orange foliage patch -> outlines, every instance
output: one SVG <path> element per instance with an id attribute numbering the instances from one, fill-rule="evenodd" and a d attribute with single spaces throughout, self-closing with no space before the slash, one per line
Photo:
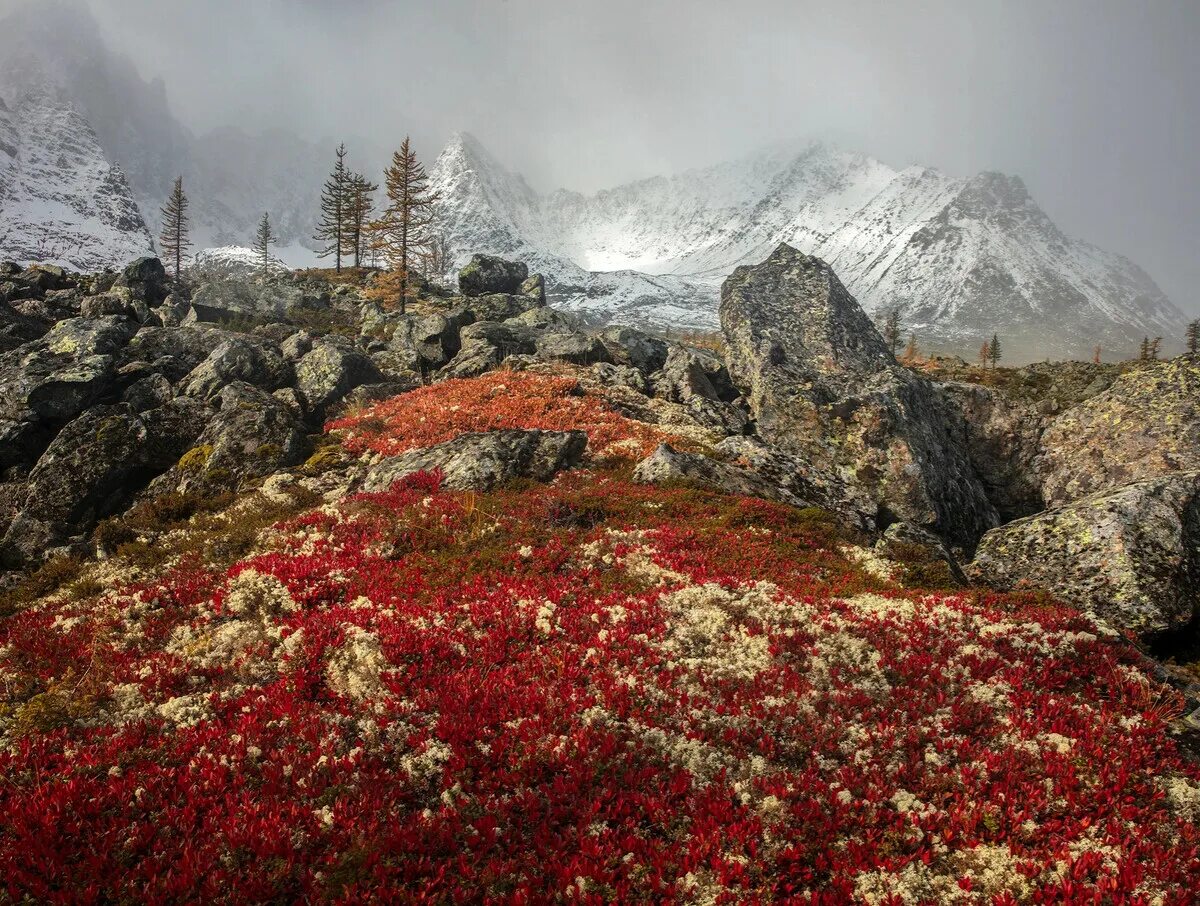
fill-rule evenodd
<path id="1" fill-rule="evenodd" d="M 370 451 L 394 455 L 448 441 L 464 433 L 509 429 L 564 431 L 581 429 L 588 434 L 591 455 L 602 458 L 643 457 L 664 441 L 679 443 L 679 439 L 661 429 L 621 416 L 603 399 L 587 394 L 573 378 L 507 371 L 499 371 L 468 379 L 451 379 L 407 393 L 330 422 L 325 429 L 344 431 L 343 446 L 355 453 Z"/>

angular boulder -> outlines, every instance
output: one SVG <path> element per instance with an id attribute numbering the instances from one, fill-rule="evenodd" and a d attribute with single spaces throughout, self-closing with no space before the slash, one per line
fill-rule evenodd
<path id="1" fill-rule="evenodd" d="M 529 277 L 527 264 L 520 262 L 513 262 L 494 256 L 483 254 L 477 254 L 459 271 L 459 289 L 465 296 L 479 296 L 491 293 L 517 294 L 521 292 L 523 283 Z"/>
<path id="2" fill-rule="evenodd" d="M 460 334 L 461 348 L 454 358 L 442 372 L 449 377 L 473 377 L 496 368 L 507 358 L 514 355 L 531 355 L 536 351 L 537 331 L 514 324 L 480 321 L 463 328 Z"/>
<path id="3" fill-rule="evenodd" d="M 758 497 L 799 507 L 812 506 L 810 502 L 803 501 L 792 493 L 751 470 L 734 464 L 719 461 L 703 455 L 679 452 L 664 442 L 649 456 L 638 463 L 633 474 L 634 481 L 647 484 L 678 484 L 746 496 Z"/>
<path id="4" fill-rule="evenodd" d="M 730 375 L 744 392 L 761 437 L 816 469 L 844 474 L 875 498 L 880 529 L 900 520 L 930 529 L 956 543 L 969 546 L 999 519 L 969 461 L 962 421 L 928 381 L 899 365 L 869 319 L 826 263 L 783 244 L 761 265 L 740 267 L 723 283 L 720 313 Z"/>
<path id="5" fill-rule="evenodd" d="M 384 491 L 401 478 L 418 471 L 442 471 L 446 486 L 455 489 L 489 489 L 518 478 L 527 478 L 543 482 L 551 480 L 557 473 L 578 464 L 586 448 L 588 436 L 582 431 L 555 432 L 543 431 L 504 430 L 466 434 L 447 442 L 385 459 L 373 466 L 366 477 L 363 489 L 367 491 Z"/>
<path id="6" fill-rule="evenodd" d="M 1184 355 L 1169 361 L 1142 364 L 1120 376 L 1105 390 L 1060 414 L 1043 432 L 1037 467 L 1046 504 L 1053 507 L 1140 479 L 1167 475 L 1183 470 L 1200 470 L 1200 359 Z"/>
<path id="7" fill-rule="evenodd" d="M 311 351 L 304 355 L 295 366 L 296 383 L 305 400 L 310 411 L 323 418 L 329 407 L 339 402 L 353 389 L 364 384 L 377 383 L 383 380 L 382 374 L 368 356 L 350 344 L 326 338 L 313 343 Z"/>
<path id="8" fill-rule="evenodd" d="M 294 378 L 292 365 L 285 358 L 277 346 L 269 341 L 252 339 L 248 337 L 235 337 L 222 342 L 184 378 L 180 389 L 187 395 L 200 399 L 212 398 L 224 387 L 233 382 L 242 382 L 270 391 L 291 383 Z"/>
<path id="9" fill-rule="evenodd" d="M 967 571 L 974 580 L 1002 590 L 1026 587 L 1040 588 L 1107 621 L 1113 627 L 1148 636 L 1188 626 L 1200 611 L 1200 472 L 1190 472 L 1139 481 L 995 528 L 984 536 Z"/>
<path id="10" fill-rule="evenodd" d="M 635 328 L 620 325 L 608 327 L 599 336 L 614 363 L 633 367 L 648 375 L 663 368 L 666 362 L 669 346 L 667 342 L 656 337 L 651 336 Z"/>

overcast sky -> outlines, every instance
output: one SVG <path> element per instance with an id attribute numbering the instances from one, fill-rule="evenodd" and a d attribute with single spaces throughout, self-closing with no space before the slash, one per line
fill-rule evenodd
<path id="1" fill-rule="evenodd" d="M 429 160 L 456 128 L 475 133 L 500 159 L 541 188 L 591 189 L 716 161 L 781 141 L 824 139 L 897 165 L 921 162 L 961 176 L 992 168 L 1023 176 L 1035 198 L 1067 232 L 1129 255 L 1146 268 L 1182 308 L 1200 310 L 1200 0 L 1094 0 L 879 2 L 783 0 L 108 0 L 89 0 L 110 44 L 130 55 L 146 77 L 162 75 L 176 114 L 196 131 L 223 124 L 285 126 L 311 138 L 364 135 L 386 144 L 410 131 Z"/>

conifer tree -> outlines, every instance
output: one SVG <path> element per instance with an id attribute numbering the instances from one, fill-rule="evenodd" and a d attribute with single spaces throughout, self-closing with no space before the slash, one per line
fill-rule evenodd
<path id="1" fill-rule="evenodd" d="M 883 336 L 889 348 L 895 355 L 901 344 L 901 329 L 898 309 L 892 309 L 888 314 L 884 325 Z"/>
<path id="2" fill-rule="evenodd" d="M 435 233 L 430 236 L 424 258 L 425 275 L 428 279 L 438 281 L 443 277 L 450 265 L 451 255 L 448 242 L 443 234 Z"/>
<path id="3" fill-rule="evenodd" d="M 1145 362 L 1150 360 L 1150 341 L 1148 336 L 1144 336 L 1139 348 L 1138 361 L 1141 362 Z"/>
<path id="4" fill-rule="evenodd" d="M 906 363 L 912 363 L 916 361 L 919 353 L 915 333 L 910 335 L 903 357 Z"/>
<path id="5" fill-rule="evenodd" d="M 1192 321 L 1187 325 L 1186 338 L 1186 347 L 1189 354 L 1194 357 L 1200 352 L 1200 318 Z"/>
<path id="6" fill-rule="evenodd" d="M 988 363 L 990 358 L 990 341 L 985 340 L 981 346 L 979 352 L 979 360 L 981 365 L 985 367 Z"/>
<path id="7" fill-rule="evenodd" d="M 191 244 L 188 237 L 189 221 L 186 213 L 189 202 L 183 190 L 182 176 L 178 176 L 171 193 L 161 211 L 163 223 L 160 241 L 163 253 L 174 266 L 174 278 L 176 283 L 180 282 L 182 263 Z"/>
<path id="8" fill-rule="evenodd" d="M 355 269 L 361 267 L 364 253 L 368 250 L 368 231 L 371 214 L 374 208 L 374 193 L 379 187 L 360 174 L 351 174 L 348 194 L 349 199 L 347 225 L 348 245 L 353 255 Z"/>
<path id="9" fill-rule="evenodd" d="M 399 311 L 404 314 L 407 299 L 411 264 L 423 253 L 429 242 L 429 228 L 433 221 L 433 207 L 439 198 L 438 194 L 429 188 L 427 171 L 412 149 L 410 141 L 407 136 L 399 149 L 393 156 L 392 163 L 385 172 L 385 180 L 388 205 L 379 221 L 373 224 L 381 245 L 397 278 Z"/>
<path id="10" fill-rule="evenodd" d="M 1159 357 L 1162 337 L 1157 337 L 1150 342 L 1149 351 L 1149 357 L 1151 361 L 1157 361 Z"/>
<path id="11" fill-rule="evenodd" d="M 1101 357 L 1102 349 L 1100 345 L 1094 346 L 1092 362 L 1096 364 L 1101 364 Z"/>
<path id="12" fill-rule="evenodd" d="M 252 248 L 261 265 L 262 271 L 261 275 L 264 280 L 268 276 L 271 262 L 270 246 L 278 240 L 273 231 L 269 218 L 269 213 L 264 212 L 253 239 Z"/>
<path id="13" fill-rule="evenodd" d="M 1002 348 L 997 334 L 994 334 L 989 346 L 989 359 L 994 370 L 997 366 L 998 361 L 1002 358 Z"/>
<path id="14" fill-rule="evenodd" d="M 351 175 L 345 163 L 346 149 L 344 143 L 335 150 L 336 162 L 329 178 L 324 184 L 321 196 L 321 217 L 315 239 L 326 244 L 318 253 L 319 257 L 335 256 L 335 271 L 340 274 L 343 256 L 350 249 L 347 231 L 351 202 Z"/>

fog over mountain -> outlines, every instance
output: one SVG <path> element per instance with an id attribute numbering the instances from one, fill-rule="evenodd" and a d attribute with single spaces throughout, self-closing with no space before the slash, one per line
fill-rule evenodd
<path id="1" fill-rule="evenodd" d="M 744 3 L 517 0 L 445 0 L 436 4 L 377 0 L 206 0 L 89 0 L 109 43 L 130 56 L 144 77 L 165 79 L 171 111 L 198 133 L 217 126 L 285 127 L 313 141 L 369 136 L 385 147 L 409 132 L 430 161 L 454 131 L 467 130 L 539 188 L 595 189 L 737 157 L 778 141 L 824 140 L 872 155 L 895 167 L 931 165 L 963 178 L 986 169 L 1020 175 L 1048 214 L 1068 233 L 1127 255 L 1142 265 L 1183 309 L 1198 310 L 1200 189 L 1193 157 L 1200 129 L 1200 5 L 1184 0 L 1141 5 L 1111 0 L 894 4 L 751 0 Z M 0 13 L 21 4 L 0 0 Z"/>
<path id="2" fill-rule="evenodd" d="M 1041 208 L 1065 233 L 1132 258 L 1185 311 L 1200 310 L 1195 287 L 1200 280 L 1200 191 L 1191 151 L 1200 132 L 1200 64 L 1192 50 L 1200 32 L 1194 3 L 1158 3 L 1145 11 L 1115 2 L 923 4 L 881 9 L 875 4 L 822 5 L 762 0 L 741 4 L 552 3 L 545 0 L 454 0 L 436 4 L 265 0 L 258 2 L 155 3 L 150 0 L 0 0 L 0 15 L 22 11 L 26 20 L 44 21 L 46 44 L 88 32 L 125 63 L 92 80 L 88 53 L 58 52 L 77 85 L 92 86 L 90 125 L 128 177 L 153 233 L 157 203 L 175 172 L 183 172 L 204 197 L 198 226 L 204 244 L 243 243 L 260 207 L 286 196 L 279 218 L 286 242 L 305 240 L 307 210 L 335 141 L 346 140 L 359 167 L 376 170 L 406 133 L 429 164 L 457 131 L 470 130 L 499 161 L 543 193 L 562 188 L 587 192 L 746 157 L 774 147 L 796 152 L 815 140 L 867 154 L 893 168 L 934 167 L 957 179 L 992 170 L 1020 176 Z M 1120 45 L 1121 66 L 1112 66 L 1112 47 Z M 0 45 L 10 56 L 22 41 Z"/>

